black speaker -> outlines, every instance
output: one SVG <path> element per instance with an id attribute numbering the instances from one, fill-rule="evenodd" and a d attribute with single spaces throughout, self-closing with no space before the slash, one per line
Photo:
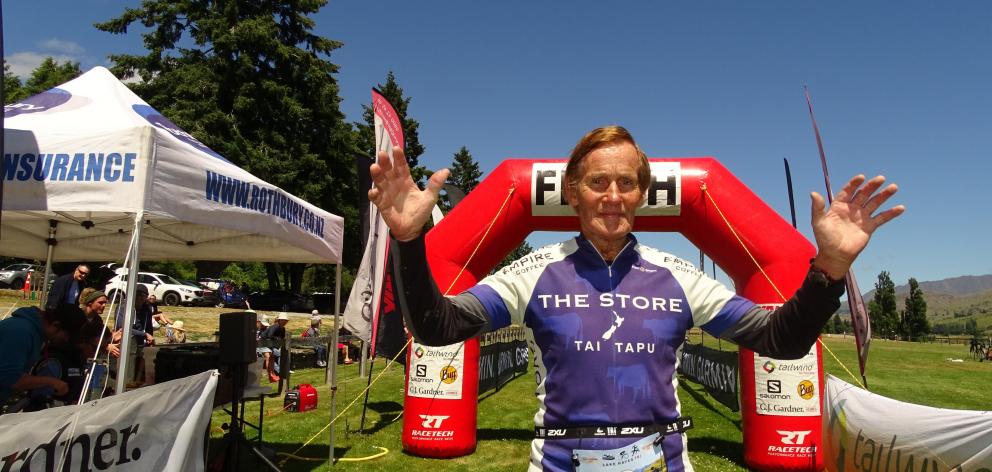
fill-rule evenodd
<path id="1" fill-rule="evenodd" d="M 232 313 L 225 313 L 220 315 L 220 362 L 225 365 L 236 364 L 248 364 L 256 361 L 256 314 L 252 312 L 236 312 Z"/>

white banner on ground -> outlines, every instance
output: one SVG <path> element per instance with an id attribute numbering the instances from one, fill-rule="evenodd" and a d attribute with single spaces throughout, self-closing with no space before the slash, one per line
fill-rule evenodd
<path id="1" fill-rule="evenodd" d="M 938 472 L 992 472 L 992 411 L 976 411 L 935 408 L 902 402 L 868 392 L 827 374 L 824 401 L 823 434 L 825 467 L 830 472 L 872 471 L 877 472 L 929 471 Z"/>
<path id="2" fill-rule="evenodd" d="M 204 432 L 210 419 L 217 382 L 216 370 L 147 387 L 77 406 L 67 406 L 29 413 L 0 415 L 0 462 L 3 470 L 35 471 L 102 470 L 127 471 L 204 471 L 203 442 Z"/>

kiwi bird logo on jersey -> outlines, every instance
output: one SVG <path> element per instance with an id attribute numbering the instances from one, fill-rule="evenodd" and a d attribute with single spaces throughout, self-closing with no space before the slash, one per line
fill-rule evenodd
<path id="1" fill-rule="evenodd" d="M 228 163 L 230 162 L 198 140 L 191 134 L 183 130 L 177 125 L 150 106 L 141 104 L 134 104 L 131 108 L 151 124 L 168 132 L 180 140 L 209 155 Z"/>

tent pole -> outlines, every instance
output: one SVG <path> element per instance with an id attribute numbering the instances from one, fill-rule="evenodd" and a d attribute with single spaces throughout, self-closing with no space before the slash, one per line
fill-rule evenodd
<path id="1" fill-rule="evenodd" d="M 337 416 L 336 409 L 337 381 L 338 347 L 339 340 L 340 300 L 341 276 L 342 274 L 341 263 L 336 264 L 335 297 L 335 301 L 333 317 L 334 322 L 333 333 L 331 338 L 329 364 L 327 374 L 328 376 L 327 381 L 330 386 L 331 402 L 331 422 Z M 329 463 L 332 467 L 335 463 L 334 449 L 335 447 L 335 427 L 331 423 L 329 437 Z"/>
<path id="2" fill-rule="evenodd" d="M 144 210 L 139 210 L 136 214 L 133 235 L 134 242 L 132 248 L 127 275 L 127 281 L 125 293 L 126 298 L 121 298 L 126 305 L 117 309 L 124 309 L 124 315 L 121 326 L 115 325 L 115 329 L 123 329 L 123 335 L 121 341 L 121 355 L 119 359 L 115 390 L 115 394 L 120 394 L 125 392 L 130 343 L 134 342 L 131 332 L 135 316 L 135 307 L 133 302 L 137 284 L 139 261 L 139 254 L 144 215 Z"/>
<path id="3" fill-rule="evenodd" d="M 49 236 L 47 240 L 47 251 L 45 267 L 45 274 L 40 289 L 40 306 L 45 307 L 47 302 L 48 288 L 49 281 L 52 279 L 52 260 L 54 249 L 56 242 L 56 236 L 58 221 L 53 219 L 49 221 Z"/>

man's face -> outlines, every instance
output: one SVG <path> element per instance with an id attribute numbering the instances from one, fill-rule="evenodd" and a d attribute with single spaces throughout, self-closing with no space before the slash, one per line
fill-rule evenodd
<path id="1" fill-rule="evenodd" d="M 73 276 L 76 281 L 81 281 L 85 279 L 89 275 L 90 269 L 86 266 L 78 266 L 74 272 Z"/>
<path id="2" fill-rule="evenodd" d="M 283 319 L 279 319 L 281 320 L 277 320 L 278 324 L 283 327 L 288 324 L 289 320 Z"/>
<path id="3" fill-rule="evenodd" d="M 89 305 L 95 314 L 103 314 L 107 303 L 108 303 L 108 299 L 105 297 L 100 297 Z"/>
<path id="4" fill-rule="evenodd" d="M 147 303 L 148 299 L 148 295 L 145 293 L 137 292 L 134 301 L 134 307 L 142 307 Z"/>
<path id="5" fill-rule="evenodd" d="M 582 233 L 600 250 L 607 244 L 626 240 L 627 235 L 632 231 L 635 212 L 643 200 L 643 193 L 638 185 L 637 171 L 641 162 L 635 146 L 628 142 L 621 142 L 594 149 L 583 161 L 578 182 L 566 188 L 566 196 L 568 203 L 577 211 Z"/>

